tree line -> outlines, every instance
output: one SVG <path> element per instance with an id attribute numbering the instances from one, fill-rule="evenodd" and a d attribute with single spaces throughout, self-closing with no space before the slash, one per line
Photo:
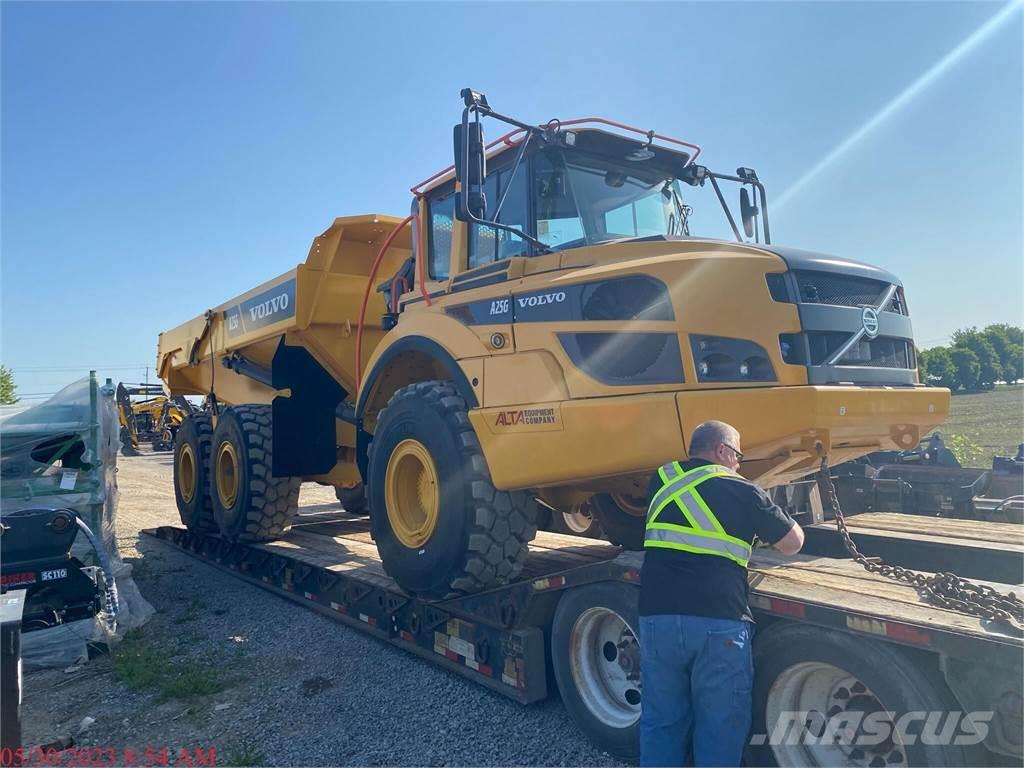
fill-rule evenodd
<path id="1" fill-rule="evenodd" d="M 935 347 L 918 352 L 918 371 L 922 383 L 958 390 L 991 389 L 997 381 L 1014 382 L 1024 378 L 1024 329 L 1007 324 L 992 324 L 981 330 L 973 327 L 956 331 L 949 346 Z"/>

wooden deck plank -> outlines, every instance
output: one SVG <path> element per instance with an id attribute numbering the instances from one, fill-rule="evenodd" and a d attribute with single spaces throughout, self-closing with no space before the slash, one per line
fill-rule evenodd
<path id="1" fill-rule="evenodd" d="M 852 530 L 860 529 L 926 536 L 930 539 L 945 540 L 951 544 L 959 540 L 973 543 L 986 542 L 1004 549 L 1008 548 L 1024 552 L 1024 526 L 1014 523 L 989 522 L 929 517 L 896 513 L 866 513 L 847 517 L 847 525 Z"/>

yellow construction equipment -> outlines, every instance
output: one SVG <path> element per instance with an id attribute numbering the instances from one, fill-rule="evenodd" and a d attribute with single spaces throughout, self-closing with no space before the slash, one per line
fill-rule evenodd
<path id="1" fill-rule="evenodd" d="M 693 144 L 598 118 L 533 126 L 493 112 L 482 95 L 466 90 L 462 122 L 455 129 L 456 164 L 413 188 L 412 214 L 404 220 L 380 215 L 340 217 L 314 241 L 303 264 L 159 336 L 157 371 L 170 393 L 206 395 L 210 408 L 187 418 L 176 435 L 174 486 L 183 522 L 239 541 L 277 537 L 289 528 L 302 479 L 325 483 L 367 497 L 374 538 L 386 569 L 405 590 L 432 596 L 476 591 L 506 582 L 519 571 L 535 529 L 537 497 L 558 510 L 586 503 L 610 539 L 635 547 L 642 531 L 647 481 L 654 467 L 687 456 L 686 438 L 701 421 L 718 418 L 737 426 L 743 437 L 743 474 L 770 487 L 813 473 L 824 454 L 834 464 L 880 449 L 908 449 L 948 414 L 949 391 L 919 385 L 909 313 L 900 281 L 876 266 L 771 245 L 765 189 L 751 168 L 718 174 L 695 162 L 701 150 Z M 735 240 L 691 237 L 689 227 L 719 209 Z M 497 118 L 515 129 L 488 146 L 483 141 L 481 117 Z M 722 181 L 740 185 L 739 219 L 724 199 Z M 694 208 L 702 191 L 712 205 Z"/>
<path id="2" fill-rule="evenodd" d="M 118 384 L 116 392 L 122 450 L 127 455 L 135 453 L 143 442 L 150 443 L 154 451 L 168 451 L 172 449 L 177 431 L 183 421 L 194 409 L 184 397 L 168 398 L 160 385 L 126 384 L 122 382 Z"/>

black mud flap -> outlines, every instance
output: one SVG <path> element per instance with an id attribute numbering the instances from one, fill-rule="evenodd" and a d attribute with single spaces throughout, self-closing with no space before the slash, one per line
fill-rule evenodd
<path id="1" fill-rule="evenodd" d="M 349 393 L 309 353 L 304 347 L 286 346 L 282 337 L 272 361 L 272 384 L 275 389 L 291 389 L 291 397 L 276 396 L 272 403 L 273 427 L 273 445 L 272 472 L 276 477 L 317 475 L 329 472 L 337 463 L 336 422 L 336 409 Z"/>

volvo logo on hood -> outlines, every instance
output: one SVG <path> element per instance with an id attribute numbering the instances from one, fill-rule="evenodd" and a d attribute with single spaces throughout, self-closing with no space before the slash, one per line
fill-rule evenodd
<path id="1" fill-rule="evenodd" d="M 862 324 L 864 331 L 868 338 L 873 339 L 877 337 L 879 330 L 879 322 L 876 310 L 870 307 L 865 307 L 862 311 Z"/>

